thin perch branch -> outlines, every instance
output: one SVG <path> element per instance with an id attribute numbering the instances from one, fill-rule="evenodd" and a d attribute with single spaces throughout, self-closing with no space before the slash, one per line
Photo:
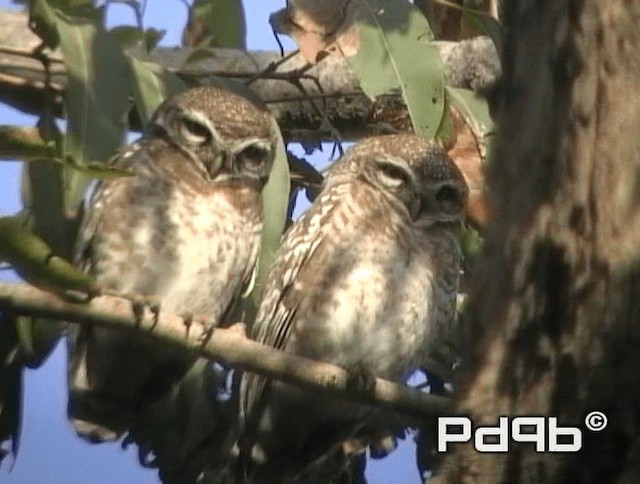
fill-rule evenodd
<path id="1" fill-rule="evenodd" d="M 24 284 L 0 283 L 0 310 L 20 315 L 94 325 L 144 334 L 173 346 L 196 352 L 204 357 L 222 362 L 236 368 L 256 373 L 313 390 L 326 392 L 360 402 L 387 408 L 395 412 L 420 420 L 451 412 L 448 398 L 424 393 L 409 387 L 381 379 L 376 380 L 375 390 L 370 393 L 357 392 L 347 388 L 347 372 L 341 368 L 288 354 L 254 342 L 235 329 L 215 329 L 207 342 L 202 342 L 200 333 L 192 330 L 188 332 L 183 319 L 176 315 L 161 313 L 156 325 L 150 310 L 145 313 L 143 321 L 137 324 L 129 300 L 111 296 L 96 297 L 89 303 L 78 304 L 69 302 L 58 296 Z"/>

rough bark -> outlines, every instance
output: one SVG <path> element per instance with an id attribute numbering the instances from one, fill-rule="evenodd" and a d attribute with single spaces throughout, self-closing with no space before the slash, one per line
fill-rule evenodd
<path id="1" fill-rule="evenodd" d="M 277 119 L 285 137 L 290 140 L 298 141 L 323 139 L 330 140 L 336 134 L 320 127 L 326 125 L 323 112 L 345 140 L 392 131 L 407 131 L 411 126 L 407 110 L 399 95 L 384 96 L 373 102 L 362 94 L 356 77 L 344 59 L 332 54 L 304 72 L 306 78 L 300 80 L 310 98 L 302 94 L 292 81 L 300 77 L 297 70 L 309 67 L 302 55 L 296 55 L 280 66 L 271 76 L 256 81 L 250 85 L 262 99 L 268 103 Z M 28 28 L 25 13 L 0 10 L 0 100 L 28 113 L 41 113 L 44 101 L 43 92 L 45 76 L 41 62 L 27 56 L 41 42 Z M 188 77 L 204 77 L 216 74 L 244 81 L 254 76 L 282 57 L 276 52 L 256 51 L 248 52 L 230 49 L 214 49 L 215 57 L 193 64 L 184 64 L 193 48 L 158 48 L 149 59 Z M 499 63 L 493 44 L 485 36 L 461 42 L 435 42 L 445 63 L 451 85 L 479 90 L 493 83 L 499 73 Z M 55 61 L 52 65 L 52 79 L 59 94 L 64 91 L 66 80 L 64 65 Z M 133 116 L 132 125 L 139 127 L 139 121 Z M 52 58 L 60 60 L 54 52 Z"/>
<path id="2" fill-rule="evenodd" d="M 496 425 L 499 415 L 557 415 L 560 425 L 574 425 L 582 428 L 584 448 L 577 454 L 536 453 L 533 444 L 511 444 L 508 454 L 479 454 L 469 445 L 459 445 L 446 457 L 435 482 L 637 482 L 640 477 L 640 375 L 639 302 L 640 294 L 640 204 L 638 195 L 640 175 L 640 97 L 636 96 L 640 69 L 640 0 L 516 0 L 504 3 L 508 33 L 504 63 L 504 78 L 498 99 L 498 124 L 502 127 L 489 174 L 494 222 L 488 233 L 488 249 L 478 276 L 481 282 L 471 296 L 471 341 L 480 341 L 466 386 L 459 396 L 458 408 L 470 415 L 476 425 Z M 604 412 L 610 419 L 606 431 L 595 433 L 585 429 L 584 416 L 595 409 Z"/>

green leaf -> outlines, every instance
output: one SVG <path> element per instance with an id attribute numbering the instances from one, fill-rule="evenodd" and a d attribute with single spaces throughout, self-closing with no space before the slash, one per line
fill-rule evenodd
<path id="1" fill-rule="evenodd" d="M 165 36 L 168 30 L 162 29 L 158 29 L 150 28 L 145 30 L 144 35 L 144 41 L 147 52 L 150 52 L 154 50 Z"/>
<path id="2" fill-rule="evenodd" d="M 112 28 L 109 32 L 113 39 L 121 46 L 125 49 L 135 48 L 143 46 L 146 53 L 148 53 L 154 49 L 165 35 L 166 31 L 152 28 L 145 30 L 132 26 L 125 25 Z"/>
<path id="3" fill-rule="evenodd" d="M 263 191 L 264 226 L 262 235 L 261 250 L 259 257 L 256 281 L 256 288 L 253 292 L 254 299 L 258 297 L 264 284 L 266 277 L 274 259 L 275 253 L 279 246 L 282 233 L 286 222 L 289 200 L 290 183 L 288 159 L 283 139 L 279 133 L 275 162 L 268 181 Z"/>
<path id="4" fill-rule="evenodd" d="M 47 0 L 32 0 L 29 5 L 29 25 L 34 32 L 38 35 L 49 48 L 54 49 L 58 47 L 60 41 L 56 23 L 57 17 L 54 9 Z"/>
<path id="5" fill-rule="evenodd" d="M 223 47 L 245 49 L 246 28 L 246 24 L 243 5 L 241 0 L 195 0 L 191 9 L 191 16 L 187 29 L 191 28 L 198 29 L 203 28 L 210 40 L 207 45 L 218 47 Z"/>
<path id="6" fill-rule="evenodd" d="M 494 132 L 494 125 L 490 115 L 488 103 L 484 98 L 478 96 L 471 90 L 447 86 L 446 89 L 447 98 L 451 105 L 460 112 L 478 140 L 482 158 L 486 157 L 490 135 Z"/>
<path id="7" fill-rule="evenodd" d="M 66 330 L 66 323 L 62 321 L 50 320 L 46 320 L 21 316 L 16 319 L 16 324 L 19 346 L 17 356 L 19 362 L 28 367 L 34 369 L 39 367 L 48 357 Z"/>
<path id="8" fill-rule="evenodd" d="M 162 102 L 166 98 L 184 90 L 189 86 L 176 74 L 157 64 L 150 62 L 139 60 L 132 55 L 128 55 L 129 64 L 132 72 L 133 80 L 133 92 L 134 102 L 143 124 L 148 123 L 156 109 Z"/>
<path id="9" fill-rule="evenodd" d="M 479 256 L 483 248 L 484 240 L 479 232 L 469 227 L 465 227 L 462 232 L 461 241 L 465 258 L 469 261 L 473 260 L 474 262 Z"/>
<path id="10" fill-rule="evenodd" d="M 56 255 L 70 259 L 74 241 L 67 239 L 67 234 L 65 230 L 66 222 L 64 215 L 64 177 L 62 164 L 50 163 L 46 161 L 35 161 L 24 166 L 25 183 L 28 187 L 29 197 L 29 203 L 24 206 L 28 208 L 33 220 L 33 229 L 37 235 L 43 239 Z"/>
<path id="11" fill-rule="evenodd" d="M 48 156 L 34 159 L 29 164 L 23 165 L 22 180 L 22 198 L 23 204 L 29 211 L 32 229 L 39 236 L 51 247 L 56 255 L 69 258 L 71 254 L 73 245 L 73 238 L 67 237 L 64 204 L 65 187 L 64 182 L 64 167 L 57 156 L 63 145 L 63 137 L 59 130 L 51 113 L 47 113 L 37 122 L 37 130 L 42 139 L 49 141 L 54 147 L 56 153 Z"/>
<path id="12" fill-rule="evenodd" d="M 502 57 L 504 46 L 505 33 L 504 28 L 500 22 L 489 14 L 482 12 L 478 12 L 474 10 L 465 8 L 462 13 L 466 20 L 478 31 L 487 35 L 492 40 L 499 58 Z"/>
<path id="13" fill-rule="evenodd" d="M 122 25 L 112 28 L 109 32 L 113 39 L 121 46 L 125 49 L 137 46 L 145 40 L 145 32 L 142 30 L 136 27 L 128 25 Z"/>
<path id="14" fill-rule="evenodd" d="M 448 7 L 460 10 L 465 20 L 479 32 L 484 34 L 491 38 L 499 57 L 501 57 L 503 52 L 505 35 L 504 28 L 498 20 L 486 12 L 481 11 L 451 2 L 447 0 L 435 0 L 435 2 Z"/>
<path id="15" fill-rule="evenodd" d="M 58 292 L 71 291 L 79 291 L 85 293 L 92 293 L 96 291 L 96 287 L 92 277 L 77 270 L 72 264 L 60 257 L 54 255 L 51 249 L 46 243 L 27 228 L 25 218 L 21 216 L 0 217 L 0 260 L 9 262 L 18 273 L 26 280 L 34 285 Z"/>
<path id="16" fill-rule="evenodd" d="M 435 138 L 441 140 L 446 147 L 448 145 L 455 140 L 456 133 L 455 129 L 455 125 L 452 117 L 449 111 L 449 101 L 447 96 L 445 96 L 445 108 L 441 123 L 436 134 Z"/>
<path id="17" fill-rule="evenodd" d="M 127 114 L 129 110 L 129 101 L 130 71 L 122 49 L 102 26 L 102 12 L 96 9 L 91 17 L 72 17 L 56 9 L 57 26 L 60 37 L 60 44 L 68 74 L 68 86 L 65 97 L 65 106 L 67 118 L 67 130 L 65 156 L 70 156 L 80 164 L 88 160 L 106 161 L 122 144 L 127 128 Z M 87 177 L 71 171 L 66 182 L 68 187 L 66 207 L 71 210 L 76 209 L 89 181 Z"/>
<path id="18" fill-rule="evenodd" d="M 445 74 L 444 65 L 436 49 L 429 41 L 433 39 L 433 34 L 425 18 L 417 8 L 403 0 L 394 1 L 392 9 L 388 0 L 358 0 L 366 14 L 364 19 L 358 23 L 360 31 L 360 46 L 357 54 L 347 59 L 355 72 L 365 93 L 372 98 L 399 89 L 408 108 L 413 127 L 416 133 L 431 137 L 435 136 L 441 124 L 444 111 L 444 82 Z"/>

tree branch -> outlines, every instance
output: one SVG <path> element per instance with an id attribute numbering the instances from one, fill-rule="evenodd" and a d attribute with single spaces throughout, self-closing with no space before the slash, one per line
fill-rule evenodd
<path id="1" fill-rule="evenodd" d="M 356 76 L 343 58 L 331 54 L 315 65 L 309 67 L 304 57 L 299 54 L 282 63 L 280 53 L 261 51 L 248 52 L 232 49 L 212 49 L 213 57 L 196 63 L 185 64 L 194 48 L 158 48 L 150 55 L 150 60 L 187 77 L 205 78 L 216 74 L 246 82 L 265 70 L 266 75 L 251 82 L 251 87 L 269 106 L 276 117 L 286 139 L 294 141 L 304 141 L 310 139 L 331 139 L 331 132 L 319 132 L 324 120 L 314 107 L 312 99 L 324 98 L 323 107 L 332 126 L 339 130 L 344 140 L 356 139 L 364 136 L 393 131 L 408 131 L 411 127 L 408 111 L 399 94 L 380 97 L 374 102 L 362 94 Z M 3 21 L 0 27 L 0 100 L 25 112 L 40 113 L 44 105 L 44 70 L 40 61 L 27 54 L 41 43 L 38 38 L 27 28 L 27 14 L 0 9 Z M 499 61 L 494 46 L 487 37 L 480 37 L 460 42 L 435 42 L 447 68 L 450 84 L 455 87 L 463 87 L 478 90 L 492 83 L 499 74 Z M 64 66 L 58 62 L 52 67 L 52 80 L 58 94 L 63 94 L 67 81 Z M 140 128 L 138 117 L 131 118 L 133 128 Z M 61 97 L 57 95 L 58 113 L 61 114 Z M 60 60 L 59 53 L 52 53 L 52 60 Z M 300 89 L 300 85 L 308 95 L 302 98 Z M 269 68 L 279 62 L 276 69 Z"/>
<path id="2" fill-rule="evenodd" d="M 393 411 L 421 421 L 437 415 L 450 412 L 448 398 L 424 393 L 409 387 L 381 379 L 376 380 L 375 390 L 370 393 L 357 392 L 347 387 L 347 371 L 334 365 L 317 362 L 278 351 L 250 340 L 237 329 L 215 329 L 208 341 L 203 342 L 200 332 L 189 330 L 182 317 L 162 312 L 156 324 L 150 311 L 145 312 L 143 321 L 137 324 L 129 300 L 111 296 L 96 297 L 89 303 L 71 303 L 58 296 L 24 284 L 0 283 L 0 310 L 12 314 L 94 325 L 143 334 L 172 346 L 195 352 L 204 357 L 225 363 L 236 368 L 253 372 L 312 390 L 325 392 L 360 402 L 388 408 Z"/>

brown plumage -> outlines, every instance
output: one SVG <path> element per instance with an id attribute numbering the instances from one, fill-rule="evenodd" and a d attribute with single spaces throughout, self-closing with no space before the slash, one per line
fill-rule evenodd
<path id="1" fill-rule="evenodd" d="M 116 158 L 113 166 L 133 171 L 136 175 L 102 182 L 97 186 L 81 229 L 76 253 L 78 263 L 95 277 L 105 291 L 135 298 L 150 297 L 159 302 L 162 311 L 180 314 L 206 315 L 216 324 L 225 324 L 241 293 L 251 280 L 259 248 L 262 226 L 261 192 L 273 164 L 277 137 L 277 126 L 265 106 L 256 99 L 225 84 L 190 89 L 166 101 L 158 108 L 145 135 Z M 133 426 L 149 404 L 167 392 L 197 360 L 181 351 L 169 351 L 163 346 L 129 333 L 85 326 L 71 326 L 69 332 L 69 416 L 78 433 L 91 441 L 113 440 Z"/>
<path id="2" fill-rule="evenodd" d="M 458 236 L 468 194 L 462 174 L 437 143 L 414 135 L 392 135 L 368 139 L 351 148 L 328 172 L 321 193 L 309 210 L 288 230 L 270 273 L 252 335 L 258 341 L 284 351 L 341 366 L 350 370 L 401 382 L 413 371 L 431 358 L 450 359 L 455 355 L 453 324 L 461 255 Z M 241 412 L 245 431 L 239 442 L 240 453 L 247 463 L 247 478 L 253 482 L 299 482 L 303 475 L 327 469 L 328 456 L 335 462 L 335 451 L 346 438 L 364 434 L 379 435 L 395 424 L 384 418 L 374 424 L 374 409 L 314 394 L 281 382 L 269 381 L 254 374 L 244 374 L 241 387 Z M 318 461 L 324 464 L 308 471 Z"/>

